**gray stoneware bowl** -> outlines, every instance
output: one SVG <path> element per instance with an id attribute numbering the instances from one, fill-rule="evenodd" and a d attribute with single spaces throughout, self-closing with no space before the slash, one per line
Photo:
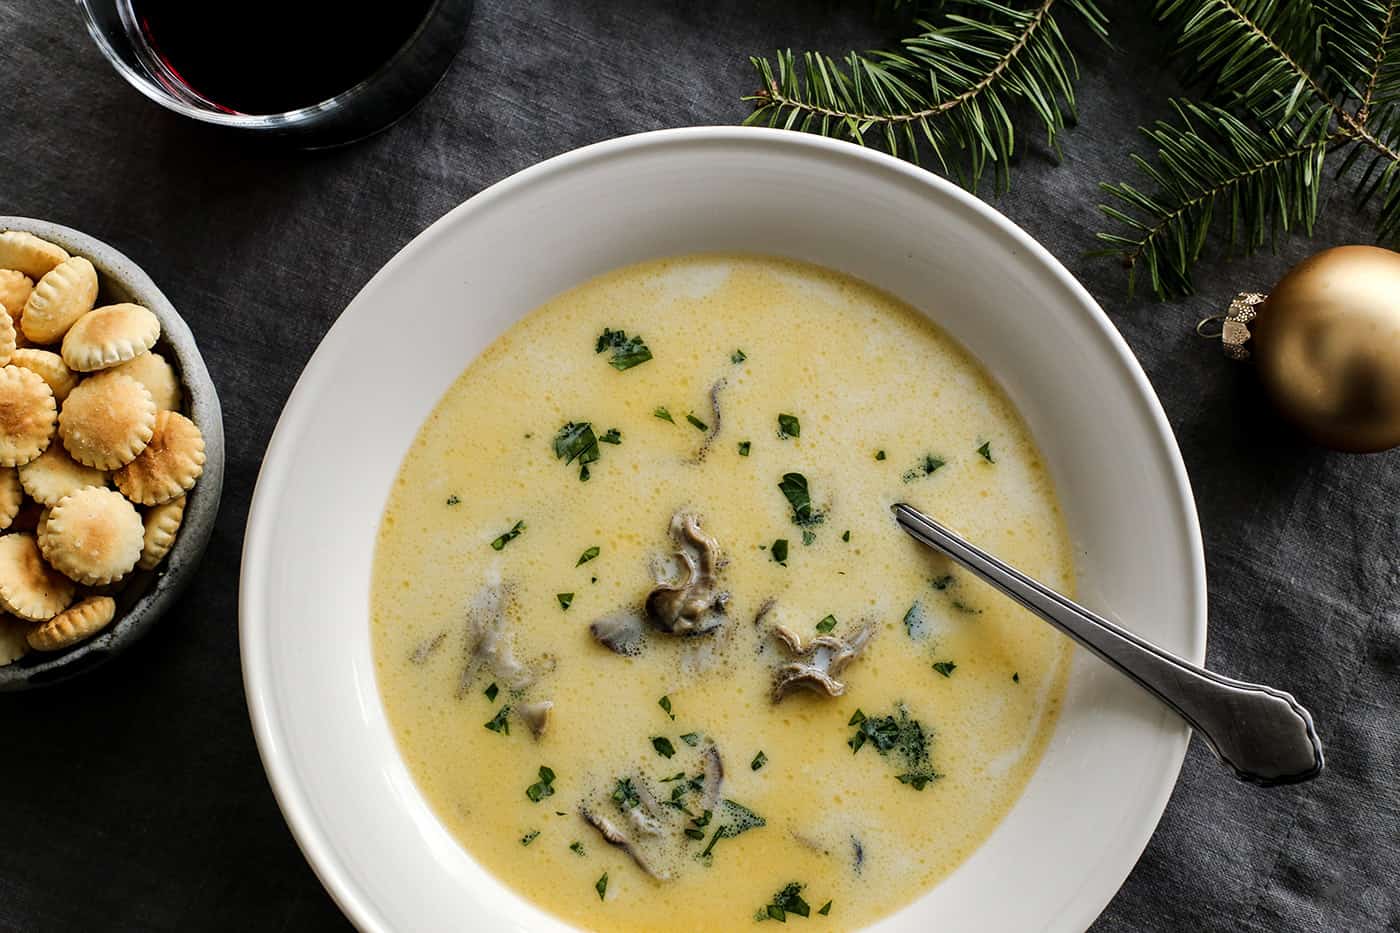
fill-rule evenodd
<path id="1" fill-rule="evenodd" d="M 92 261 L 100 277 L 99 304 L 126 301 L 138 303 L 150 309 L 160 321 L 162 333 L 155 349 L 167 357 L 176 369 L 184 390 L 184 412 L 200 427 L 206 446 L 205 472 L 188 495 L 182 526 L 169 556 L 153 571 L 136 571 L 118 598 L 117 620 L 94 638 L 64 651 L 50 654 L 33 652 L 13 664 L 0 667 L 0 691 L 29 689 L 53 684 L 97 668 L 148 631 L 175 602 L 191 580 L 213 531 L 221 495 L 225 454 L 222 416 L 218 396 L 189 328 L 151 279 L 124 254 L 91 236 L 57 224 L 21 217 L 0 216 L 0 230 L 25 230 Z"/>

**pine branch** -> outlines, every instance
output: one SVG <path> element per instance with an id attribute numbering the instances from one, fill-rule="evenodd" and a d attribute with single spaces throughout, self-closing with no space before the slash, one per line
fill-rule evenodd
<path id="1" fill-rule="evenodd" d="M 1102 186 L 1120 206 L 1101 205 L 1102 212 L 1129 228 L 1126 233 L 1097 235 L 1108 247 L 1103 253 L 1121 256 L 1129 269 L 1130 294 L 1143 269 L 1154 292 L 1160 296 L 1185 294 L 1191 290 L 1191 270 L 1205 248 L 1213 226 L 1224 217 L 1229 247 L 1249 253 L 1273 241 L 1278 232 L 1300 228 L 1310 233 L 1316 217 L 1321 165 L 1330 141 L 1328 108 L 1320 107 L 1281 130 L 1259 131 L 1222 108 L 1189 102 L 1174 102 L 1178 123 L 1161 122 L 1143 132 L 1158 147 L 1156 164 L 1135 155 L 1133 161 L 1156 189 L 1149 195 L 1126 183 Z"/>
<path id="2" fill-rule="evenodd" d="M 1148 195 L 1127 184 L 1103 185 L 1119 206 L 1101 206 L 1104 213 L 1128 227 L 1124 233 L 1098 234 L 1130 269 L 1129 291 L 1143 267 L 1158 298 L 1190 292 L 1192 268 L 1203 252 L 1222 203 L 1229 203 L 1228 248 L 1250 252 L 1274 241 L 1280 232 L 1313 229 L 1323 161 L 1331 151 L 1345 151 L 1337 175 L 1358 174 L 1356 200 L 1378 207 L 1377 234 L 1380 241 L 1400 240 L 1400 0 L 1316 0 L 1204 0 L 1157 0 L 1158 19 L 1177 34 L 1177 49 L 1213 104 L 1175 104 L 1180 123 L 1159 123 L 1145 134 L 1158 148 L 1156 164 L 1135 156 L 1133 161 L 1155 188 Z"/>
<path id="3" fill-rule="evenodd" d="M 902 41 L 896 51 L 851 52 L 841 61 L 819 53 L 778 52 L 774 62 L 753 58 L 761 89 L 747 98 L 756 108 L 744 123 L 764 123 L 867 144 L 874 142 L 894 154 L 919 162 L 921 148 L 931 152 L 945 172 L 955 173 L 962 183 L 975 190 L 989 166 L 994 170 L 998 190 L 1009 184 L 1009 163 L 1017 148 L 1012 111 L 1022 103 L 1036 114 L 1052 147 L 1074 114 L 1073 82 L 1078 76 L 1075 59 L 1054 17 L 1057 5 L 1080 15 L 1097 35 L 1106 37 L 1106 21 L 1091 0 L 1043 0 L 1029 9 L 1015 9 L 995 0 L 970 0 L 936 25 L 918 20 L 918 33 Z"/>

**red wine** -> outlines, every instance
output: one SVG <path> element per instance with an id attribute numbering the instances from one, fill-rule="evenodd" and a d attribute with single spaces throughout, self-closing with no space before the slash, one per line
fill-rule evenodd
<path id="1" fill-rule="evenodd" d="M 145 41 L 168 70 L 191 90 L 227 111 L 250 114 L 275 114 L 317 104 L 351 88 L 375 72 L 399 50 L 416 31 L 434 5 L 434 0 L 400 0 L 371 4 L 349 4 L 341 0 L 129 0 Z"/>

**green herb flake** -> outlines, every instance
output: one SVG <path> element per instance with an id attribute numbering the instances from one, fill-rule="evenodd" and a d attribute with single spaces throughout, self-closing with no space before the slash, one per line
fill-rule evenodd
<path id="1" fill-rule="evenodd" d="M 867 743 L 872 744 L 881 757 L 887 757 L 893 752 L 904 764 L 907 770 L 895 776 L 899 782 L 921 792 L 930 782 L 942 776 L 931 767 L 929 748 L 929 735 L 921 723 L 910 716 L 901 703 L 893 716 L 863 717 L 858 723 L 853 715 L 851 723 L 858 728 L 847 743 L 856 754 Z"/>
<path id="2" fill-rule="evenodd" d="M 848 726 L 854 726 L 864 722 L 867 717 L 860 708 L 856 710 L 848 721 Z"/>
<path id="3" fill-rule="evenodd" d="M 952 599 L 951 604 L 954 609 L 967 614 L 981 614 L 982 610 L 978 608 L 971 606 L 959 599 Z"/>
<path id="4" fill-rule="evenodd" d="M 489 701 L 493 702 L 497 696 L 499 691 L 497 684 L 493 682 L 483 691 L 488 700 Z"/>
<path id="5" fill-rule="evenodd" d="M 833 901 L 829 900 L 816 912 L 819 914 L 825 916 L 829 914 L 832 906 Z"/>
<path id="6" fill-rule="evenodd" d="M 886 450 L 880 449 L 875 453 L 874 458 L 877 461 L 883 461 L 887 459 Z"/>
<path id="7" fill-rule="evenodd" d="M 743 363 L 748 358 L 742 349 L 735 349 L 731 356 L 731 362 L 735 364 Z"/>
<path id="8" fill-rule="evenodd" d="M 573 841 L 568 848 L 577 855 L 581 857 L 585 855 L 585 849 L 583 845 L 580 841 Z"/>
<path id="9" fill-rule="evenodd" d="M 799 526 L 808 526 L 822 523 L 825 517 L 823 513 L 813 508 L 807 479 L 802 473 L 790 472 L 784 474 L 778 486 L 792 509 L 792 521 Z"/>
<path id="10" fill-rule="evenodd" d="M 630 778 L 618 779 L 611 797 L 621 809 L 626 810 L 634 808 L 640 805 L 640 798 Z"/>
<path id="11" fill-rule="evenodd" d="M 778 415 L 777 419 L 779 428 L 778 434 L 779 438 L 800 437 L 800 422 L 798 417 L 790 414 L 783 413 Z"/>
<path id="12" fill-rule="evenodd" d="M 491 542 L 491 547 L 497 551 L 502 551 L 507 544 L 519 536 L 526 528 L 525 521 L 521 520 L 515 523 L 512 528 L 500 535 Z"/>
<path id="13" fill-rule="evenodd" d="M 669 759 L 675 755 L 675 749 L 670 740 L 665 737 L 652 737 L 651 743 L 656 752 L 664 758 Z"/>
<path id="14" fill-rule="evenodd" d="M 610 428 L 606 433 L 598 438 L 599 443 L 606 443 L 614 445 L 621 445 L 621 432 L 616 428 Z"/>
<path id="15" fill-rule="evenodd" d="M 556 594 L 556 597 L 562 610 L 568 610 L 574 598 L 575 593 L 569 592 L 571 593 L 562 593 Z"/>
<path id="16" fill-rule="evenodd" d="M 927 453 L 915 467 L 905 472 L 902 477 L 903 481 L 907 483 L 931 475 L 946 464 L 944 460 Z"/>
<path id="17" fill-rule="evenodd" d="M 597 558 L 601 552 L 599 546 L 591 546 L 584 551 L 578 559 L 576 563 L 576 567 L 584 564 Z"/>
<path id="18" fill-rule="evenodd" d="M 686 420 L 699 431 L 703 432 L 708 432 L 709 426 L 692 412 L 686 414 Z"/>
<path id="19" fill-rule="evenodd" d="M 817 632 L 825 634 L 831 632 L 837 626 L 838 622 L 834 615 L 828 614 L 821 620 L 815 626 Z"/>
<path id="20" fill-rule="evenodd" d="M 520 840 L 520 845 L 527 847 L 540 836 L 540 831 L 536 830 L 532 830 L 523 836 Z"/>
<path id="21" fill-rule="evenodd" d="M 685 744 L 691 747 L 696 747 L 699 743 L 701 734 L 693 732 L 681 734 L 680 738 Z"/>
<path id="22" fill-rule="evenodd" d="M 788 555 L 788 541 L 785 539 L 777 539 L 771 545 L 770 552 L 773 560 L 783 566 L 786 566 L 786 562 Z"/>
<path id="23" fill-rule="evenodd" d="M 653 411 L 654 417 L 675 424 L 673 417 L 665 407 L 659 406 Z"/>
<path id="24" fill-rule="evenodd" d="M 589 477 L 588 464 L 596 462 L 600 456 L 597 438 L 589 422 L 569 422 L 560 428 L 553 440 L 553 448 L 557 459 L 563 459 L 567 466 L 577 460 L 580 465 L 580 481 L 586 481 Z"/>
<path id="25" fill-rule="evenodd" d="M 957 581 L 951 574 L 945 574 L 930 581 L 931 587 L 936 590 L 942 591 L 947 589 Z"/>
<path id="26" fill-rule="evenodd" d="M 946 678 L 951 676 L 951 674 L 957 667 L 956 663 L 951 661 L 938 661 L 931 666 L 934 670 Z"/>
<path id="27" fill-rule="evenodd" d="M 761 749 L 752 760 L 751 763 L 751 770 L 756 771 L 761 769 L 767 762 L 767 756 Z"/>
<path id="28" fill-rule="evenodd" d="M 484 724 L 485 729 L 509 736 L 510 732 L 508 718 L 510 707 L 508 704 L 502 706 L 492 718 Z"/>
<path id="29" fill-rule="evenodd" d="M 595 347 L 595 354 L 611 350 L 609 364 L 618 371 L 624 371 L 654 358 L 639 334 L 628 338 L 624 330 L 605 329 L 598 338 Z"/>
<path id="30" fill-rule="evenodd" d="M 605 871 L 595 884 L 595 889 L 601 901 L 605 900 L 605 897 L 608 885 L 608 873 Z"/>
<path id="31" fill-rule="evenodd" d="M 812 545 L 816 539 L 815 533 L 809 529 L 803 529 L 801 533 L 803 545 L 808 546 Z"/>
<path id="32" fill-rule="evenodd" d="M 851 531 L 848 529 L 843 532 L 842 537 L 843 542 L 849 543 L 851 539 Z"/>
<path id="33" fill-rule="evenodd" d="M 705 858 L 709 856 L 720 839 L 734 838 L 751 829 L 760 828 L 766 825 L 766 820 L 746 807 L 726 798 L 722 802 L 724 822 L 717 828 L 700 857 Z"/>
<path id="34" fill-rule="evenodd" d="M 541 766 L 538 770 L 539 781 L 527 787 L 525 794 L 532 802 L 537 803 L 542 799 L 551 796 L 555 793 L 553 786 L 555 774 L 548 766 Z"/>
<path id="35" fill-rule="evenodd" d="M 664 695 L 658 700 L 658 704 L 667 714 L 672 721 L 676 718 L 672 710 L 672 705 L 668 695 Z"/>
<path id="36" fill-rule="evenodd" d="M 792 882 L 773 895 L 770 903 L 756 913 L 755 919 L 760 921 L 770 919 L 785 923 L 789 914 L 805 918 L 810 916 L 810 907 L 800 894 L 804 886 L 797 882 Z"/>
<path id="37" fill-rule="evenodd" d="M 750 456 L 751 446 L 751 441 L 744 441 L 738 442 L 737 447 L 739 455 L 745 457 Z"/>
<path id="38" fill-rule="evenodd" d="M 446 501 L 446 505 L 450 507 L 455 506 L 460 504 L 461 500 L 459 496 L 455 494 L 451 494 Z"/>
<path id="39" fill-rule="evenodd" d="M 1012 676 L 1013 683 L 1019 684 L 1020 680 L 1018 672 L 1014 672 Z"/>
<path id="40" fill-rule="evenodd" d="M 903 617 L 903 623 L 910 640 L 921 640 L 927 635 L 927 621 L 920 604 L 916 601 L 910 607 Z"/>
<path id="41" fill-rule="evenodd" d="M 990 441 L 984 443 L 979 447 L 977 449 L 977 453 L 988 463 L 994 463 L 996 462 L 990 450 Z"/>
<path id="42" fill-rule="evenodd" d="M 703 830 L 690 827 L 684 828 L 684 834 L 689 838 L 693 840 L 703 840 L 705 835 Z"/>

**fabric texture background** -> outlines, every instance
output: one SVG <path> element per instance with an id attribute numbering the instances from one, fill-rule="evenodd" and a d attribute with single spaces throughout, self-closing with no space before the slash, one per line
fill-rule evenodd
<path id="1" fill-rule="evenodd" d="M 740 121 L 753 80 L 746 56 L 777 47 L 843 49 L 878 42 L 881 29 L 855 3 L 731 0 L 694 4 L 648 0 L 482 0 L 464 49 L 438 91 L 390 131 L 351 147 L 316 154 L 258 151 L 160 110 L 121 81 L 92 46 L 73 3 L 0 2 L 0 213 L 48 218 L 105 239 L 143 265 L 190 323 L 222 395 L 229 449 L 222 515 L 199 578 L 179 607 L 140 644 L 99 673 L 51 691 L 1 696 L 0 931 L 340 930 L 348 926 L 298 853 L 261 771 L 243 699 L 235 619 L 242 533 L 259 463 L 285 398 L 323 333 L 370 275 L 432 220 L 489 184 L 553 154 L 618 135 L 670 126 Z M 1322 246 L 1370 241 L 1371 218 L 1333 187 L 1314 240 L 1284 239 L 1278 254 L 1203 265 L 1197 298 L 1169 304 L 1127 299 L 1123 273 L 1112 260 L 1091 259 L 1100 181 L 1126 179 L 1137 126 L 1167 115 L 1167 97 L 1179 91 L 1140 5 L 1110 2 L 1117 50 L 1081 41 L 1080 119 L 1057 166 L 1030 125 L 1011 193 L 992 202 L 1046 245 L 1090 288 L 1128 340 L 1160 395 L 1190 470 L 1205 538 L 1211 598 L 1210 665 L 1292 690 L 1314 712 L 1330 758 L 1327 774 L 1309 786 L 1263 791 L 1235 782 L 1199 741 L 1193 742 L 1173 798 L 1140 863 L 1093 929 L 1109 933 L 1166 930 L 1400 930 L 1400 607 L 1396 547 L 1400 529 L 1400 453 L 1345 457 L 1302 444 L 1269 413 L 1247 367 L 1230 363 L 1191 329 L 1239 289 L 1266 289 L 1289 265 Z"/>

